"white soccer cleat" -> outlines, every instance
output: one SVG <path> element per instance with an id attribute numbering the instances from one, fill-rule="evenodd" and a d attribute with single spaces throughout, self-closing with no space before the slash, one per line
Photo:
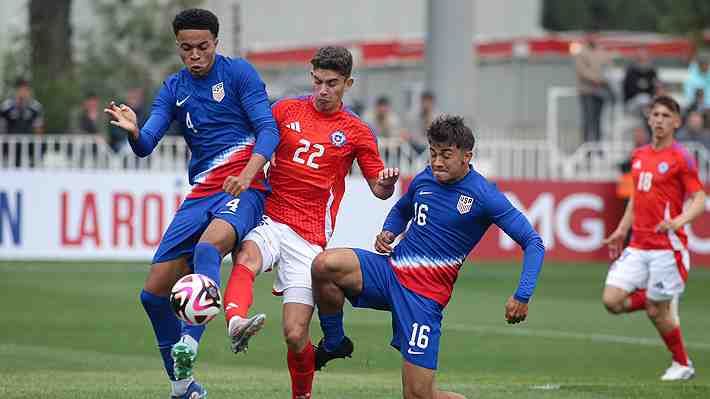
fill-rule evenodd
<path id="1" fill-rule="evenodd" d="M 695 370 L 692 365 L 692 362 L 689 362 L 688 366 L 684 366 L 674 360 L 671 365 L 665 372 L 661 378 L 662 381 L 673 381 L 688 380 L 694 377 L 695 373 Z"/>
<path id="2" fill-rule="evenodd" d="M 230 337 L 232 350 L 235 354 L 241 352 L 246 351 L 249 339 L 261 330 L 265 323 L 266 315 L 264 314 L 257 314 L 249 318 L 246 319 L 239 316 L 235 316 L 230 319 L 227 330 L 228 336 Z"/>

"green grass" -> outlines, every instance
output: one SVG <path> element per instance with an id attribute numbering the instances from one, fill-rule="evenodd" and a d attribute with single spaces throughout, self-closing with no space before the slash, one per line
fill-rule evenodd
<path id="1" fill-rule="evenodd" d="M 457 281 L 453 299 L 446 310 L 437 380 L 440 387 L 475 398 L 710 398 L 710 319 L 706 313 L 710 297 L 710 270 L 693 269 L 681 309 L 684 336 L 699 376 L 687 383 L 662 383 L 657 379 L 670 363 L 670 357 L 643 313 L 616 317 L 606 314 L 599 300 L 606 270 L 606 266 L 546 264 L 526 324 L 511 327 L 503 321 L 503 304 L 517 284 L 519 265 L 468 265 Z M 0 262 L 0 390 L 1 398 L 167 398 L 169 389 L 148 322 L 138 298 L 148 267 L 140 264 L 81 263 L 40 263 Z M 257 278 L 254 309 L 268 313 L 267 326 L 252 342 L 248 354 L 235 356 L 229 350 L 222 320 L 213 321 L 203 339 L 195 375 L 210 391 L 210 398 L 290 398 L 290 385 L 285 363 L 285 348 L 280 333 L 280 300 L 270 295 L 271 273 Z M 346 307 L 346 331 L 357 347 L 353 359 L 333 362 L 325 372 L 316 375 L 314 398 L 401 398 L 400 375 L 401 357 L 387 345 L 391 335 L 389 313 L 353 309 Z M 316 321 L 311 325 L 314 342 L 321 336 Z"/>

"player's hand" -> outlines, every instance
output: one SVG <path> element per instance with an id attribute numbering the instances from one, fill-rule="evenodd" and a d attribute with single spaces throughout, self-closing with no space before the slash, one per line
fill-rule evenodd
<path id="1" fill-rule="evenodd" d="M 679 229 L 683 226 L 682 222 L 677 219 L 674 219 L 670 220 L 665 220 L 660 223 L 656 226 L 656 231 L 661 233 L 669 231 L 675 231 Z"/>
<path id="2" fill-rule="evenodd" d="M 245 176 L 242 172 L 239 176 L 228 176 L 223 184 L 223 191 L 224 191 L 234 196 L 237 196 L 248 189 L 252 181 L 252 177 Z"/>
<path id="3" fill-rule="evenodd" d="M 617 229 L 608 237 L 603 240 L 603 244 L 608 245 L 608 251 L 610 259 L 615 259 L 620 256 L 623 249 L 624 242 L 626 237 L 625 233 Z"/>
<path id="4" fill-rule="evenodd" d="M 505 318 L 508 324 L 516 324 L 521 322 L 525 320 L 527 316 L 528 312 L 528 304 L 520 302 L 512 296 L 508 298 L 508 299 L 505 305 Z"/>
<path id="5" fill-rule="evenodd" d="M 375 246 L 375 250 L 380 253 L 386 254 L 390 254 L 393 249 L 391 244 L 393 243 L 396 237 L 395 237 L 394 233 L 384 230 L 376 236 Z"/>
<path id="6" fill-rule="evenodd" d="M 139 134 L 139 131 L 137 123 L 137 118 L 135 112 L 128 106 L 124 104 L 117 105 L 114 101 L 111 101 L 108 107 L 104 109 L 104 112 L 108 114 L 112 117 L 111 124 L 119 127 L 127 131 L 132 135 L 134 140 L 138 138 Z"/>
<path id="7" fill-rule="evenodd" d="M 386 168 L 378 173 L 378 177 L 377 184 L 378 184 L 384 187 L 389 187 L 394 185 L 398 181 L 399 175 L 399 168 Z"/>

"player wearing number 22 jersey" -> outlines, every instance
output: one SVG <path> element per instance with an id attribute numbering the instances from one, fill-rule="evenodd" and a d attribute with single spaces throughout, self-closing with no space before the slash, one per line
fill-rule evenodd
<path id="1" fill-rule="evenodd" d="M 234 353 L 242 352 L 248 341 L 262 326 L 266 315 L 260 313 L 247 318 L 253 295 L 253 280 L 257 273 L 276 269 L 274 293 L 283 297 L 283 329 L 288 350 L 287 361 L 292 383 L 292 398 L 310 398 L 314 372 L 314 352 L 308 333 L 314 302 L 311 286 L 311 265 L 314 258 L 323 251 L 333 233 L 340 204 L 345 191 L 345 179 L 355 160 L 375 197 L 385 199 L 392 195 L 398 175 L 395 169 L 385 169 L 379 155 L 376 140 L 370 127 L 342 105 L 342 96 L 353 83 L 351 75 L 352 57 L 347 49 L 340 47 L 325 47 L 318 50 L 311 61 L 313 90 L 312 95 L 278 101 L 271 108 L 280 132 L 281 139 L 267 177 L 273 190 L 265 201 L 265 215 L 261 223 L 248 234 L 238 254 L 224 297 L 228 332 Z"/>

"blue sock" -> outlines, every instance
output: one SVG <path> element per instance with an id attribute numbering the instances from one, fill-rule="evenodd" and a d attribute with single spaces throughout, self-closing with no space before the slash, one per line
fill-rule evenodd
<path id="1" fill-rule="evenodd" d="M 194 249 L 193 255 L 194 271 L 195 273 L 202 274 L 211 278 L 220 287 L 220 272 L 222 261 L 222 256 L 216 247 L 209 243 L 202 242 L 197 244 Z"/>
<path id="2" fill-rule="evenodd" d="M 182 323 L 182 334 L 188 334 L 199 343 L 202 336 L 205 330 L 206 326 L 204 325 L 189 325 L 185 323 Z"/>
<path id="3" fill-rule="evenodd" d="M 326 315 L 319 313 L 320 325 L 324 335 L 324 346 L 326 351 L 333 352 L 343 340 L 345 336 L 343 325 L 343 312 L 342 311 L 331 315 Z"/>
<path id="4" fill-rule="evenodd" d="M 173 312 L 169 304 L 169 299 L 166 297 L 161 297 L 142 290 L 140 296 L 141 301 L 146 312 L 152 324 L 160 352 L 163 359 L 165 369 L 167 374 L 171 380 L 175 380 L 174 373 L 174 365 L 171 353 L 172 346 L 178 341 L 181 335 L 181 324 Z"/>

